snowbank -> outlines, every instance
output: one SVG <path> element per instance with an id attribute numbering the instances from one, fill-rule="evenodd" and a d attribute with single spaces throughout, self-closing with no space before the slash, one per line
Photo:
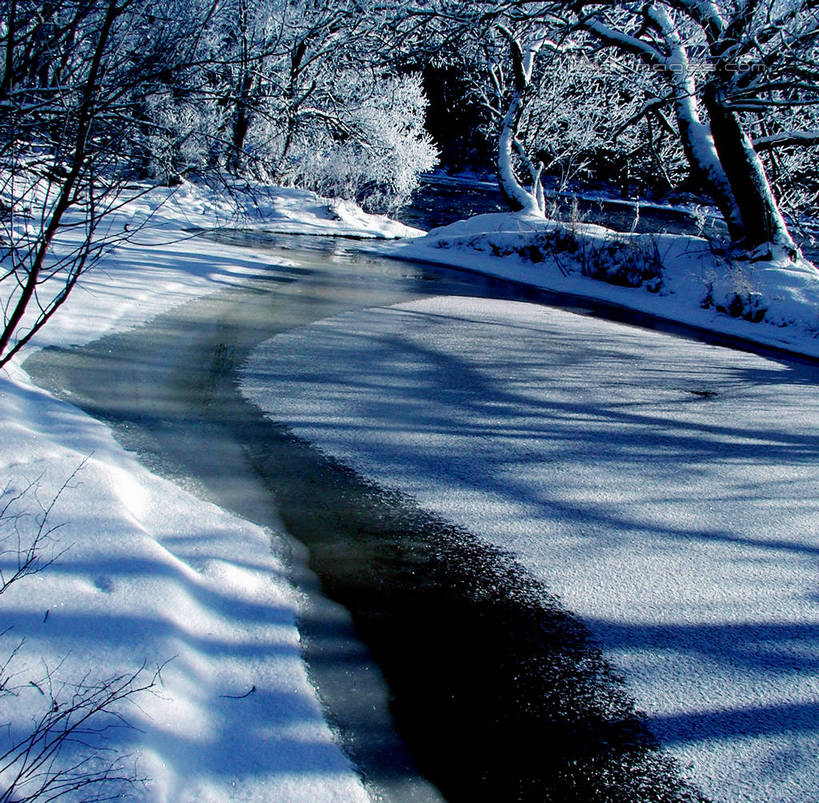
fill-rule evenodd
<path id="1" fill-rule="evenodd" d="M 430 231 L 426 236 L 388 246 L 384 250 L 393 255 L 466 268 L 548 289 L 601 299 L 677 321 L 813 356 L 819 356 L 819 271 L 804 259 L 794 263 L 784 259 L 753 262 L 732 260 L 703 238 L 682 235 L 623 233 L 590 224 L 567 225 L 524 214 L 498 213 L 478 216 Z"/>
<path id="2" fill-rule="evenodd" d="M 171 190 L 154 190 L 142 201 L 129 204 L 129 210 L 136 216 L 149 214 L 161 207 L 161 216 L 185 223 L 189 226 L 209 229 L 219 226 L 237 227 L 274 233 L 288 233 L 354 237 L 364 239 L 385 239 L 420 236 L 423 232 L 381 215 L 368 214 L 351 201 L 322 198 L 309 191 L 293 188 L 258 186 L 232 187 L 229 194 L 217 188 L 213 193 L 199 185 L 185 183 Z"/>
<path id="3" fill-rule="evenodd" d="M 288 583 L 280 555 L 271 552 L 271 533 L 227 514 L 148 472 L 116 443 L 106 427 L 31 386 L 19 370 L 0 378 L 0 416 L 4 422 L 0 464 L 8 498 L 34 482 L 34 486 L 9 513 L 40 515 L 38 501 L 48 506 L 67 478 L 72 477 L 47 519 L 59 528 L 43 547 L 43 557 L 57 557 L 53 565 L 10 586 L 0 599 L 5 631 L 0 648 L 4 657 L 22 640 L 22 647 L 8 668 L 18 693 L 3 699 L 3 717 L 15 739 L 25 736 L 49 699 L 42 693 L 51 687 L 65 708 L 78 682 L 95 683 L 145 667 L 139 682 L 146 682 L 161 667 L 158 685 L 116 707 L 133 727 L 113 727 L 93 743 L 116 751 L 145 783 L 117 790 L 145 801 L 302 800 L 368 800 L 355 773 L 334 742 L 301 659 L 296 617 L 299 601 Z M 25 542 L 34 525 L 30 518 L 16 521 Z M 69 745 L 62 758 L 86 754 L 81 745 Z M 1 557 L 6 573 L 16 556 L 8 551 Z M 14 547 L 13 532 L 6 526 L 4 549 Z"/>
<path id="4" fill-rule="evenodd" d="M 37 529 L 37 519 L 71 477 L 48 517 L 48 525 L 60 525 L 44 544 L 44 557 L 57 557 L 53 565 L 10 586 L 0 598 L 3 622 L 0 662 L 23 642 L 7 670 L 17 694 L 2 697 L 3 721 L 17 737 L 28 733 L 52 689 L 62 705 L 73 695 L 72 683 L 94 683 L 146 667 L 138 680 L 148 682 L 159 667 L 162 672 L 154 691 L 142 693 L 118 707 L 133 728 L 112 727 L 100 742 L 126 757 L 125 770 L 147 780 L 129 791 L 142 801 L 290 800 L 294 801 L 369 800 L 360 779 L 333 739 L 301 658 L 295 616 L 300 601 L 288 582 L 275 534 L 232 516 L 146 471 L 97 421 L 34 387 L 17 362 L 0 374 L 0 490 L 6 488 L 0 507 L 29 488 L 11 507 L 0 531 L 0 567 L 7 577 L 16 564 L 18 533 L 25 543 Z M 132 237 L 88 274 L 36 341 L 36 346 L 81 344 L 141 324 L 172 307 L 263 273 L 271 255 L 190 238 L 184 229 L 226 221 L 230 205 L 185 185 L 163 204 L 161 190 L 138 198 L 108 219 L 110 231 L 131 230 Z M 405 230 L 342 204 L 335 215 L 326 202 L 309 193 L 286 190 L 269 195 L 258 226 L 382 237 Z M 73 745 L 64 756 L 82 755 L 82 745 Z M 56 246 L 71 247 L 71 232 Z"/>

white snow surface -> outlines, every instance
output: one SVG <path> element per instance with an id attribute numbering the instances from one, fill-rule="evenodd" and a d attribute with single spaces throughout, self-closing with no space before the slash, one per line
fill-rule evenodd
<path id="1" fill-rule="evenodd" d="M 200 187 L 187 182 L 174 189 L 167 200 L 161 194 L 153 193 L 146 204 L 130 204 L 129 209 L 136 213 L 148 208 L 155 208 L 159 200 L 163 201 L 161 215 L 164 219 L 173 218 L 193 226 L 212 228 L 216 225 L 233 226 L 276 233 L 291 233 L 354 237 L 364 239 L 377 239 L 418 236 L 424 232 L 381 215 L 368 214 L 353 202 L 347 200 L 322 198 L 309 191 L 295 188 L 257 186 L 233 187 L 229 196 L 223 192 L 207 193 Z"/>
<path id="2" fill-rule="evenodd" d="M 334 740 L 301 657 L 296 618 L 301 599 L 289 583 L 275 534 L 226 513 L 150 472 L 116 443 L 107 427 L 33 386 L 17 360 L 0 375 L 0 490 L 7 489 L 0 506 L 31 485 L 0 526 L 0 568 L 7 577 L 16 564 L 16 525 L 24 547 L 44 509 L 69 479 L 48 517 L 49 526 L 60 525 L 43 546 L 43 558 L 56 557 L 53 565 L 10 586 L 1 597 L 0 661 L 23 642 L 7 671 L 17 692 L 0 698 L 2 729 L 23 736 L 43 709 L 49 682 L 63 705 L 72 694 L 71 683 L 93 683 L 145 667 L 140 679 L 146 682 L 161 666 L 161 680 L 153 690 L 125 702 L 119 710 L 134 728 L 113 728 L 102 740 L 146 781 L 124 791 L 143 801 L 368 801 L 359 777 Z M 217 212 L 229 209 L 185 185 L 162 207 L 160 190 L 136 200 L 108 220 L 113 229 L 154 219 L 89 273 L 37 340 L 37 346 L 81 344 L 143 323 L 174 306 L 261 273 L 271 255 L 188 237 L 185 227 L 223 222 Z M 319 197 L 286 189 L 270 199 L 274 227 L 384 237 L 391 225 L 350 208 L 341 223 Z"/>
<path id="3" fill-rule="evenodd" d="M 585 622 L 626 681 L 654 732 L 706 794 L 722 801 L 819 800 L 819 599 L 815 583 L 819 548 L 819 406 L 813 369 L 526 303 L 439 297 L 427 300 L 349 313 L 277 336 L 256 351 L 244 373 L 243 392 L 273 418 L 382 485 L 410 494 L 422 505 L 515 556 Z"/>

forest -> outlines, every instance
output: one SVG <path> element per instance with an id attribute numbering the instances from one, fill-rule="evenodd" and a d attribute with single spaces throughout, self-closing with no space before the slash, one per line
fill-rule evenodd
<path id="1" fill-rule="evenodd" d="M 819 122 L 819 11 L 812 1 L 722 2 L 671 0 L 625 3 L 429 0 L 339 0 L 330 4 L 301 0 L 175 0 L 160 4 L 147 0 L 4 0 L 0 22 L 0 227 L 4 315 L 0 346 L 0 366 L 13 356 L 61 304 L 79 277 L 120 235 L 102 224 L 128 187 L 191 181 L 222 187 L 278 185 L 307 188 L 326 196 L 354 199 L 369 211 L 390 212 L 408 201 L 422 173 L 434 167 L 494 171 L 511 209 L 548 216 L 553 192 L 592 185 L 633 198 L 696 197 L 714 205 L 727 225 L 730 258 L 797 258 L 807 219 L 816 216 L 819 191 L 816 168 Z M 86 231 L 73 253 L 49 260 L 53 237 L 66 225 Z"/>

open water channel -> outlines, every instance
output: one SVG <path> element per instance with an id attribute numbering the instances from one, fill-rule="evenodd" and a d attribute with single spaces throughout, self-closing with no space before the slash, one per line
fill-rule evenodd
<path id="1" fill-rule="evenodd" d="M 119 440 L 151 468 L 233 512 L 269 528 L 276 549 L 288 551 L 293 581 L 307 592 L 300 623 L 308 666 L 343 746 L 356 763 L 376 800 L 698 800 L 679 778 L 675 767 L 656 747 L 621 684 L 578 621 L 509 557 L 418 508 L 411 500 L 382 489 L 321 454 L 261 414 L 239 392 L 236 373 L 255 346 L 280 332 L 350 310 L 445 294 L 526 300 L 625 319 L 628 313 L 449 269 L 364 256 L 334 239 L 262 238 L 226 233 L 231 241 L 271 249 L 271 265 L 265 275 L 173 310 L 138 330 L 105 338 L 77 349 L 50 349 L 31 356 L 24 367 L 39 384 L 110 424 Z"/>

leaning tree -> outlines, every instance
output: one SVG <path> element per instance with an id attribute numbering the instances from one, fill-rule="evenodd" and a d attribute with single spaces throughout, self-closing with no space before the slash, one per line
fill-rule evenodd
<path id="1" fill-rule="evenodd" d="M 62 0 L 58 2 L 8 0 L 0 13 L 0 264 L 0 366 L 4 365 L 40 330 L 66 300 L 78 280 L 112 242 L 128 235 L 101 226 L 118 204 L 142 130 L 141 89 L 163 76 L 182 77 L 195 56 L 202 28 L 201 20 L 183 16 L 159 19 L 150 0 Z"/>

